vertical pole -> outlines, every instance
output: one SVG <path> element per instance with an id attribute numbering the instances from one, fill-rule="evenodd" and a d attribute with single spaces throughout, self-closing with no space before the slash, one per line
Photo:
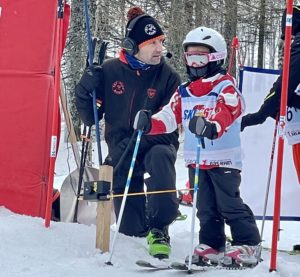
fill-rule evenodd
<path id="1" fill-rule="evenodd" d="M 55 36 L 56 42 L 56 50 L 55 73 L 53 103 L 52 127 L 51 132 L 50 162 L 49 166 L 48 177 L 47 196 L 45 216 L 45 227 L 49 228 L 51 219 L 53 196 L 53 191 L 54 171 L 57 152 L 57 142 L 58 120 L 58 114 L 59 110 L 58 108 L 60 89 L 60 64 L 62 53 L 62 32 L 63 28 L 64 6 L 64 0 L 58 0 L 58 6 L 56 26 L 56 38 Z"/>
<path id="2" fill-rule="evenodd" d="M 188 272 L 191 273 L 192 271 L 191 267 L 192 265 L 193 248 L 194 240 L 195 219 L 196 215 L 196 207 L 198 188 L 199 182 L 199 178 L 200 158 L 200 154 L 201 144 L 201 140 L 203 141 L 202 146 L 204 143 L 203 138 L 197 136 L 197 141 L 196 160 L 196 164 L 194 180 L 194 190 L 193 199 L 192 220 L 191 225 L 190 244 L 190 248 L 188 264 Z"/>
<path id="3" fill-rule="evenodd" d="M 268 175 L 268 177 L 266 189 L 264 207 L 262 220 L 261 233 L 261 240 L 263 240 L 263 236 L 265 220 L 268 202 L 270 185 L 271 181 L 272 172 L 273 166 L 274 156 L 276 143 L 278 128 L 278 117 L 277 115 L 275 122 L 275 126 L 274 130 L 272 146 L 270 160 Z"/>
<path id="4" fill-rule="evenodd" d="M 96 248 L 101 250 L 103 252 L 107 252 L 109 251 L 110 241 L 110 232 L 111 216 L 112 200 L 110 199 L 107 201 L 99 201 L 97 204 L 96 230 Z M 99 180 L 101 181 L 105 181 L 110 183 L 110 191 L 112 191 L 113 174 L 113 170 L 112 166 L 106 165 L 102 165 L 101 167 L 100 165 L 99 176 Z"/>
<path id="5" fill-rule="evenodd" d="M 278 240 L 279 227 L 280 217 L 281 195 L 282 170 L 283 164 L 284 142 L 283 135 L 284 137 L 284 130 L 286 119 L 287 94 L 288 92 L 289 67 L 290 63 L 290 48 L 291 40 L 292 22 L 293 4 L 293 0 L 287 0 L 286 3 L 287 8 L 285 30 L 284 58 L 284 62 L 282 76 L 281 99 L 280 107 L 279 130 L 278 154 L 277 159 L 276 184 L 275 189 L 274 210 L 273 221 L 272 244 L 271 256 L 270 265 L 270 271 L 276 271 L 277 246 Z"/>
<path id="6" fill-rule="evenodd" d="M 96 100 L 96 91 L 94 90 L 92 94 L 93 102 L 93 108 L 95 125 L 96 135 L 96 139 L 99 165 L 102 165 L 102 158 L 100 136 L 99 120 L 98 115 Z M 93 61 L 94 57 L 93 55 L 92 40 L 92 36 L 91 36 L 89 19 L 88 10 L 88 0 L 84 0 L 84 6 L 86 25 L 87 38 L 88 46 L 88 56 L 89 66 L 93 65 Z"/>
<path id="7" fill-rule="evenodd" d="M 235 61 L 236 51 L 238 49 L 239 45 L 239 41 L 237 37 L 233 37 L 231 44 L 231 55 L 229 61 L 228 69 L 228 73 L 231 74 L 232 72 L 233 65 Z"/>
<path id="8" fill-rule="evenodd" d="M 136 159 L 138 153 L 138 149 L 140 144 L 141 138 L 143 131 L 139 130 L 138 129 L 138 133 L 134 150 L 130 166 L 126 183 L 122 201 L 117 222 L 117 224 L 115 232 L 113 239 L 109 258 L 108 262 L 105 263 L 112 266 L 112 262 L 111 262 L 114 250 L 115 244 L 116 246 L 116 241 L 122 219 L 128 193 L 130 185 Z"/>

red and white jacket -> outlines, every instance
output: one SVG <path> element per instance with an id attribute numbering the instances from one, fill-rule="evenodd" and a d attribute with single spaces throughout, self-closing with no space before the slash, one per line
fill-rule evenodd
<path id="1" fill-rule="evenodd" d="M 212 168 L 218 166 L 225 166 L 237 168 L 241 168 L 240 141 L 240 124 L 237 120 L 244 111 L 244 101 L 242 96 L 235 86 L 235 81 L 233 77 L 228 74 L 224 75 L 219 73 L 209 78 L 201 78 L 195 81 L 181 85 L 173 95 L 169 103 L 163 107 L 161 111 L 152 116 L 152 128 L 149 134 L 151 135 L 173 132 L 181 123 L 185 128 L 185 144 L 193 144 L 190 133 L 187 127 L 189 121 L 195 112 L 200 113 L 209 121 L 215 123 L 217 127 L 218 137 L 213 143 L 206 143 L 208 149 L 203 150 L 201 168 Z M 193 157 L 194 154 L 185 147 L 185 160 L 187 165 L 194 164 Z M 230 155 L 223 155 L 224 152 L 231 152 Z M 227 131 L 231 128 L 231 132 Z"/>

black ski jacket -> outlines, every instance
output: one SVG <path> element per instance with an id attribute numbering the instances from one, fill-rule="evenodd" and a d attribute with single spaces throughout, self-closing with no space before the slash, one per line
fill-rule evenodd
<path id="1" fill-rule="evenodd" d="M 241 129 L 242 131 L 245 127 L 254 125 L 261 124 L 269 117 L 276 118 L 280 111 L 281 88 L 282 82 L 282 73 L 280 75 L 273 85 L 269 93 L 264 100 L 264 102 L 260 108 L 256 113 L 246 115 L 242 118 Z M 295 93 L 295 90 L 300 83 L 300 32 L 295 37 L 295 38 L 291 46 L 291 53 L 289 74 L 288 89 L 288 98 L 287 103 L 288 107 L 292 107 L 300 109 L 300 96 Z"/>
<path id="2" fill-rule="evenodd" d="M 120 59 L 111 59 L 104 62 L 102 66 L 103 77 L 101 85 L 96 90 L 97 99 L 101 104 L 99 111 L 99 119 L 104 113 L 105 123 L 105 139 L 108 145 L 109 153 L 112 159 L 111 164 L 115 166 L 127 146 L 134 131 L 133 124 L 135 116 L 139 110 L 143 109 L 150 110 L 154 113 L 158 112 L 163 106 L 167 104 L 181 82 L 179 75 L 163 60 L 159 65 L 155 65 L 146 70 L 134 70 L 128 65 L 124 56 L 121 51 Z M 76 87 L 76 106 L 82 121 L 89 126 L 94 123 L 92 100 L 82 97 L 85 88 L 79 83 Z M 143 135 L 138 153 L 143 153 L 156 144 L 172 144 L 178 149 L 178 130 L 170 134 L 151 136 Z M 131 148 L 133 151 L 134 142 Z"/>

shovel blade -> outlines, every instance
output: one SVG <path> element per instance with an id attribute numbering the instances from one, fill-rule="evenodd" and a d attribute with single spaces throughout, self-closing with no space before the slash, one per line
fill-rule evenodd
<path id="1" fill-rule="evenodd" d="M 62 222 L 73 222 L 77 197 L 79 174 L 79 169 L 76 169 L 70 174 L 66 177 L 61 187 L 60 194 L 60 217 Z M 95 224 L 96 220 L 96 216 L 97 202 L 90 202 L 83 200 L 79 200 L 78 207 L 77 219 L 78 223 L 87 224 L 85 225 Z M 87 181 L 99 180 L 99 169 L 94 168 L 90 167 L 85 167 L 83 178 L 82 189 L 83 187 L 83 183 Z"/>

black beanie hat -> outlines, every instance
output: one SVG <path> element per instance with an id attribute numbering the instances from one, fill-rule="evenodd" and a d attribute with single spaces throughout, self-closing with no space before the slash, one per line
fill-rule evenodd
<path id="1" fill-rule="evenodd" d="M 298 33 L 300 32 L 300 6 L 293 6 L 292 24 L 292 35 L 294 36 Z M 285 36 L 285 32 L 286 18 L 286 14 L 287 10 L 285 8 L 285 10 L 282 17 L 281 27 L 282 35 L 281 33 L 281 37 L 284 41 Z"/>
<path id="2" fill-rule="evenodd" d="M 140 47 L 145 44 L 149 43 L 153 40 L 161 38 L 164 39 L 164 33 L 159 25 L 154 18 L 144 13 L 142 9 L 138 7 L 134 7 L 129 10 L 127 14 L 128 22 L 126 26 L 126 36 L 132 39 L 136 43 L 138 47 Z M 137 21 L 133 24 L 133 20 Z"/>

